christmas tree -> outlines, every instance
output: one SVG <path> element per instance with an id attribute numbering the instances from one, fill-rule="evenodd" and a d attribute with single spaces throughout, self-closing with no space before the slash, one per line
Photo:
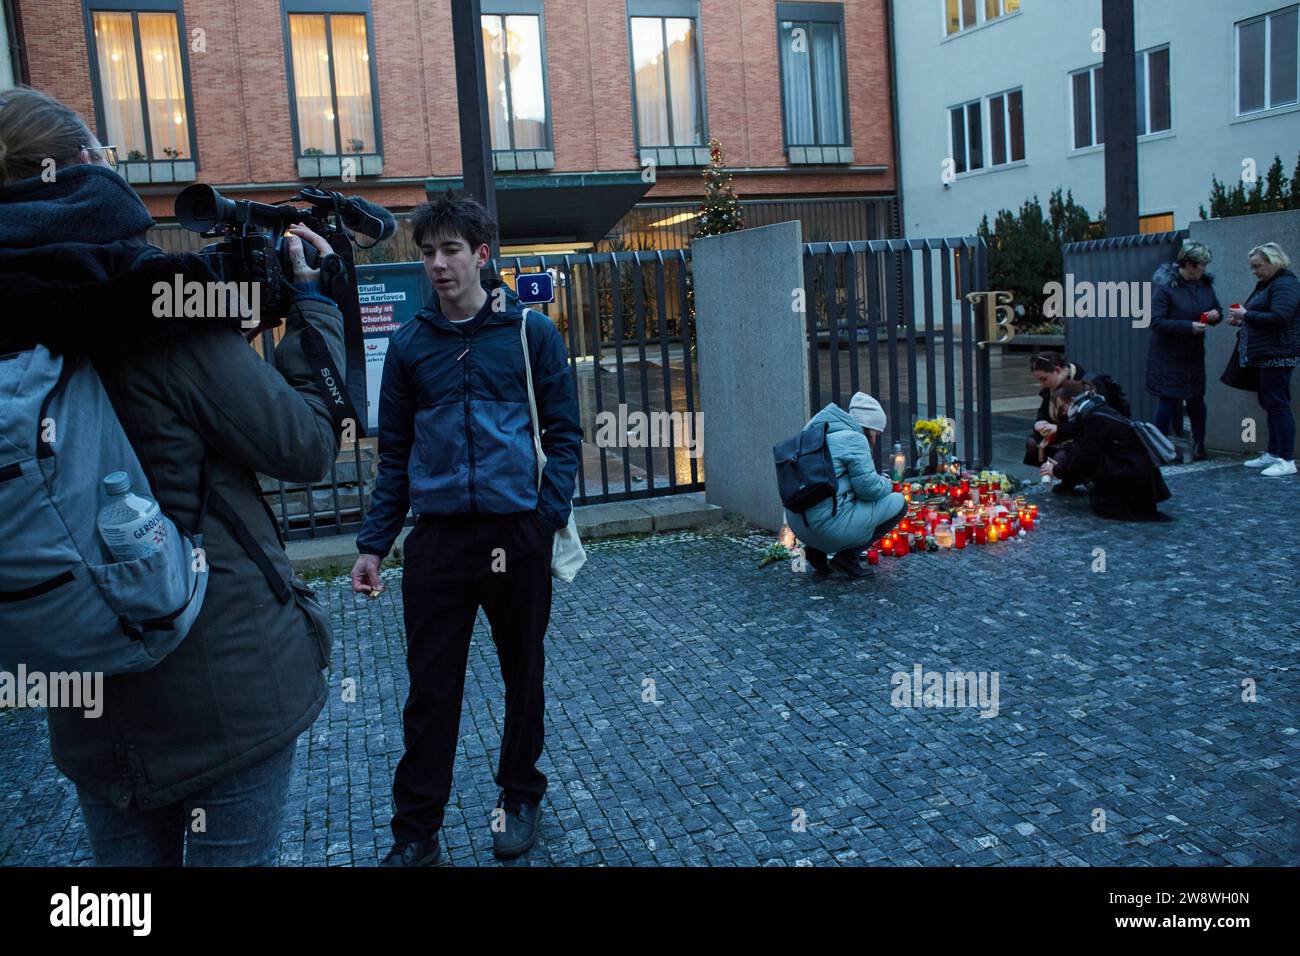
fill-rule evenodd
<path id="1" fill-rule="evenodd" d="M 719 235 L 736 231 L 743 228 L 740 206 L 731 185 L 732 176 L 725 167 L 721 143 L 714 137 L 709 143 L 711 161 L 703 172 L 706 185 L 706 196 L 698 214 L 697 237 Z"/>

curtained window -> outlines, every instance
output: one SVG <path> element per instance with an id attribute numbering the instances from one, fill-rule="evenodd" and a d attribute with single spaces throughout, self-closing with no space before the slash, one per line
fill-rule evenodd
<path id="1" fill-rule="evenodd" d="M 134 162 L 191 158 L 190 121 L 176 14 L 170 12 L 92 11 L 93 54 L 97 67 L 106 145 L 117 145 L 121 161 Z"/>
<path id="2" fill-rule="evenodd" d="M 779 38 L 783 87 L 782 91 L 787 145 L 798 146 L 848 145 L 847 112 L 844 92 L 845 74 L 842 21 L 815 21 L 782 20 L 780 24 Z"/>
<path id="3" fill-rule="evenodd" d="M 378 152 L 366 19 L 363 14 L 290 14 L 289 22 L 295 114 L 301 155 L 348 155 L 373 154 Z"/>
<path id="4" fill-rule="evenodd" d="M 685 17 L 652 17 L 632 16 L 630 20 L 631 48 L 636 106 L 635 112 L 639 144 L 646 147 L 703 145 L 704 137 L 695 19 Z"/>
<path id="5" fill-rule="evenodd" d="M 492 146 L 493 150 L 521 150 L 546 149 L 549 145 L 547 104 L 544 77 L 541 18 L 534 15 L 493 15 L 481 16 L 481 26 Z"/>

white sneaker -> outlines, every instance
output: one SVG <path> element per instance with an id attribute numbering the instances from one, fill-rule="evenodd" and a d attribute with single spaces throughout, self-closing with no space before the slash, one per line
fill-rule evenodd
<path id="1" fill-rule="evenodd" d="M 1297 474 L 1297 468 L 1294 461 L 1280 460 L 1280 459 L 1260 473 L 1266 477 L 1277 477 L 1288 476 Z"/>
<path id="2" fill-rule="evenodd" d="M 1257 458 L 1244 462 L 1245 467 L 1254 468 L 1267 468 L 1282 460 L 1265 451 Z"/>

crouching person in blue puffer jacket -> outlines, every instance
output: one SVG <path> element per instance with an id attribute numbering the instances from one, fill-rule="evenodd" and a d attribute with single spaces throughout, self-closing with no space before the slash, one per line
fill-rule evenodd
<path id="1" fill-rule="evenodd" d="M 852 398 L 847 412 L 832 402 L 810 420 L 809 425 L 828 424 L 827 443 L 837 478 L 836 497 L 819 503 L 802 514 L 788 514 L 789 526 L 804 545 L 805 557 L 818 574 L 827 574 L 832 567 L 856 578 L 867 573 L 861 562 L 861 552 L 896 525 L 906 512 L 906 503 L 902 494 L 893 492 L 890 480 L 876 470 L 873 448 L 888 423 L 879 401 L 859 391 Z"/>

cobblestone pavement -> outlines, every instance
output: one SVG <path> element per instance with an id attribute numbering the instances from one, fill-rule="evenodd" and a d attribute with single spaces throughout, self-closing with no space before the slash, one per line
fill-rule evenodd
<path id="1" fill-rule="evenodd" d="M 894 560 L 859 582 L 792 573 L 788 564 L 756 568 L 766 537 L 684 535 L 597 543 L 576 585 L 558 586 L 548 649 L 547 747 L 541 765 L 550 780 L 539 841 L 522 865 L 1131 864 L 1300 864 L 1300 720 L 1296 610 L 1298 482 L 1262 479 L 1229 462 L 1170 470 L 1172 524 L 1118 524 L 1092 518 L 1085 500 L 1043 496 L 1043 526 L 1022 542 Z M 407 684 L 398 589 L 370 602 L 335 580 L 322 585 L 338 626 L 329 705 L 314 727 L 300 739 L 281 849 L 284 865 L 372 865 L 389 849 L 390 777 L 402 750 L 400 712 Z M 87 863 L 89 854 L 72 787 L 51 766 L 42 715 L 25 709 L 0 713 L 0 865 Z M 454 866 L 492 863 L 488 822 L 504 703 L 493 648 L 481 618 L 470 660 L 453 795 L 444 830 L 445 859 Z M 997 672 L 998 710 L 894 707 L 891 675 L 921 670 Z M 356 702 L 343 702 L 344 679 L 355 680 Z"/>

